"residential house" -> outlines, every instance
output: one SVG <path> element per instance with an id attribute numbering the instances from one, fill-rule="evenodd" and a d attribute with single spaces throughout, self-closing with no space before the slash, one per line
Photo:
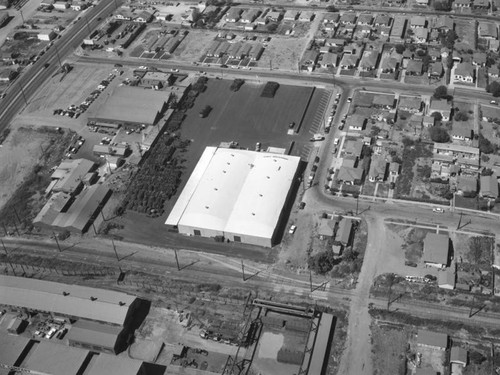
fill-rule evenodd
<path id="1" fill-rule="evenodd" d="M 500 41 L 495 39 L 491 39 L 487 42 L 489 42 L 489 50 L 493 52 L 498 52 L 500 48 Z"/>
<path id="2" fill-rule="evenodd" d="M 448 335 L 440 333 L 419 329 L 417 335 L 417 346 L 440 350 L 441 351 L 446 351 L 448 347 Z"/>
<path id="3" fill-rule="evenodd" d="M 473 65 L 483 67 L 486 65 L 487 57 L 486 53 L 482 52 L 474 52 L 473 54 L 472 63 Z"/>
<path id="4" fill-rule="evenodd" d="M 312 21 L 315 15 L 313 12 L 307 11 L 305 11 L 301 13 L 298 20 L 301 22 L 308 22 Z"/>
<path id="5" fill-rule="evenodd" d="M 268 13 L 267 14 L 266 18 L 271 21 L 274 22 L 278 22 L 282 19 L 283 15 L 284 14 L 278 11 L 272 11 Z"/>
<path id="6" fill-rule="evenodd" d="M 439 273 L 437 282 L 439 288 L 451 290 L 455 289 L 456 279 L 456 273 L 454 267 L 450 267 L 452 268 L 447 269 L 444 271 Z"/>
<path id="7" fill-rule="evenodd" d="M 53 4 L 54 9 L 59 10 L 65 10 L 69 8 L 70 6 L 70 4 L 68 2 L 64 1 L 55 1 Z"/>
<path id="8" fill-rule="evenodd" d="M 322 54 L 330 53 L 331 51 L 331 47 L 325 46 L 320 46 L 319 53 Z M 319 45 L 320 45 L 320 43 L 316 44 Z M 320 59 L 321 61 L 321 56 Z"/>
<path id="9" fill-rule="evenodd" d="M 429 48 L 428 50 L 428 54 L 431 59 L 433 62 L 437 61 L 441 59 L 441 51 L 437 48 Z"/>
<path id="10" fill-rule="evenodd" d="M 475 69 L 471 63 L 466 62 L 462 62 L 455 68 L 453 80 L 454 82 L 467 83 L 472 83 L 474 82 L 475 74 Z"/>
<path id="11" fill-rule="evenodd" d="M 246 9 L 241 15 L 240 21 L 243 23 L 248 24 L 253 23 L 257 17 L 261 14 L 261 11 L 259 9 L 253 8 L 249 8 L 251 9 Z"/>
<path id="12" fill-rule="evenodd" d="M 475 193 L 477 193 L 477 178 L 473 176 L 463 175 L 461 175 L 457 177 L 457 188 L 456 190 L 457 194 L 462 195 L 467 195 Z"/>
<path id="13" fill-rule="evenodd" d="M 395 162 L 391 162 L 389 165 L 389 175 L 393 177 L 395 177 L 399 176 L 401 166 L 400 163 Z"/>
<path id="14" fill-rule="evenodd" d="M 318 61 L 319 55 L 318 51 L 314 50 L 306 50 L 302 58 L 301 63 L 301 69 L 311 72 L 314 70 Z"/>
<path id="15" fill-rule="evenodd" d="M 407 20 L 404 16 L 402 16 L 396 15 L 393 20 L 393 24 L 389 39 L 391 43 L 403 43 L 406 28 Z"/>
<path id="16" fill-rule="evenodd" d="M 373 21 L 373 15 L 371 14 L 364 13 L 360 14 L 357 20 L 357 24 L 359 25 L 368 26 L 372 25 Z"/>
<path id="17" fill-rule="evenodd" d="M 471 6 L 471 0 L 454 0 L 453 3 L 453 7 L 456 8 L 470 8 Z"/>
<path id="18" fill-rule="evenodd" d="M 452 58 L 453 62 L 457 63 L 461 63 L 463 61 L 463 57 L 460 51 L 454 50 L 452 54 Z"/>
<path id="19" fill-rule="evenodd" d="M 11 69 L 8 69 L 0 71 L 0 82 L 11 82 L 20 74 L 16 71 Z"/>
<path id="20" fill-rule="evenodd" d="M 371 26 L 365 25 L 358 25 L 356 28 L 356 36 L 363 38 L 366 38 L 370 36 L 372 32 L 373 31 Z"/>
<path id="21" fill-rule="evenodd" d="M 428 5 L 429 1 L 430 0 L 416 0 L 416 3 L 419 5 L 426 5 L 424 6 Z"/>
<path id="22" fill-rule="evenodd" d="M 398 109 L 401 110 L 412 113 L 420 113 L 422 110 L 422 101 L 421 97 L 417 96 L 414 96 L 400 95 L 398 105 Z"/>
<path id="23" fill-rule="evenodd" d="M 450 240 L 448 234 L 428 233 L 424 240 L 423 260 L 426 265 L 441 268 L 445 268 L 448 263 Z"/>
<path id="24" fill-rule="evenodd" d="M 347 12 L 343 14 L 342 14 L 340 18 L 339 22 L 344 25 L 352 25 L 352 26 L 356 25 L 356 13 L 352 12 Z"/>
<path id="25" fill-rule="evenodd" d="M 383 59 L 381 63 L 381 73 L 388 74 L 392 74 L 399 70 L 400 62 L 401 61 L 394 57 L 388 57 L 384 59 Z"/>
<path id="26" fill-rule="evenodd" d="M 451 132 L 451 136 L 453 140 L 464 141 L 471 141 L 473 137 L 473 131 L 469 126 L 465 125 L 459 125 L 458 123 L 454 123 L 453 128 Z"/>
<path id="27" fill-rule="evenodd" d="M 321 219 L 319 225 L 318 231 L 318 235 L 321 239 L 332 238 L 334 233 L 335 221 L 334 221 L 330 219 Z"/>
<path id="28" fill-rule="evenodd" d="M 350 245 L 352 239 L 353 227 L 353 223 L 352 219 L 343 218 L 340 222 L 338 226 L 335 238 L 335 240 L 339 242 L 345 247 Z"/>
<path id="29" fill-rule="evenodd" d="M 339 65 L 340 65 L 341 69 L 353 69 L 357 67 L 359 57 L 357 55 L 345 54 L 344 52 L 344 54 Z"/>
<path id="30" fill-rule="evenodd" d="M 115 12 L 114 18 L 118 20 L 129 21 L 131 21 L 133 17 L 133 15 L 131 11 L 129 9 L 121 7 L 116 13 Z"/>
<path id="31" fill-rule="evenodd" d="M 426 28 L 427 24 L 427 20 L 426 17 L 422 16 L 412 16 L 410 20 L 410 28 L 414 29 L 421 28 Z"/>
<path id="32" fill-rule="evenodd" d="M 383 27 L 379 27 L 376 31 L 381 39 L 384 41 L 388 41 L 390 37 L 391 29 L 391 27 L 389 26 L 381 26 Z"/>
<path id="33" fill-rule="evenodd" d="M 472 147 L 463 145 L 447 143 L 434 143 L 433 151 L 434 153 L 434 158 L 441 156 L 447 156 L 451 160 L 465 159 L 469 159 L 478 160 L 480 153 L 478 147 Z"/>
<path id="34" fill-rule="evenodd" d="M 371 162 L 369 171 L 368 175 L 370 183 L 371 182 L 378 182 L 383 181 L 386 179 L 387 167 L 388 164 L 384 157 L 378 156 L 374 156 L 371 158 Z"/>
<path id="35" fill-rule="evenodd" d="M 239 8 L 231 7 L 228 11 L 225 16 L 225 21 L 228 22 L 233 23 L 238 22 L 243 11 L 241 8 Z"/>
<path id="36" fill-rule="evenodd" d="M 414 33 L 412 38 L 414 42 L 419 44 L 423 44 L 427 43 L 429 33 L 427 28 L 418 28 L 414 30 Z"/>
<path id="37" fill-rule="evenodd" d="M 428 74 L 429 78 L 433 78 L 438 79 L 442 77 L 444 72 L 443 66 L 441 62 L 439 61 L 438 61 L 430 64 L 429 63 Z"/>
<path id="38" fill-rule="evenodd" d="M 449 16 L 446 16 L 440 15 L 436 17 L 435 16 L 434 21 L 432 27 L 433 29 L 437 29 L 441 31 L 445 31 L 453 30 L 454 28 L 454 23 L 453 19 Z"/>
<path id="39" fill-rule="evenodd" d="M 491 22 L 479 22 L 478 25 L 478 36 L 479 38 L 492 39 L 496 40 L 498 37 L 498 29 L 496 24 Z"/>
<path id="40" fill-rule="evenodd" d="M 450 103 L 445 99 L 431 99 L 430 104 L 428 111 L 428 114 L 431 115 L 436 112 L 440 113 L 443 121 L 449 121 L 450 119 L 452 107 L 451 103 Z"/>
<path id="41" fill-rule="evenodd" d="M 342 47 L 346 44 L 346 40 L 341 38 L 329 38 L 325 40 L 325 45 L 331 47 Z"/>
<path id="42" fill-rule="evenodd" d="M 134 22 L 143 23 L 147 23 L 151 21 L 153 17 L 153 14 L 146 11 L 142 11 L 142 12 L 138 14 L 138 15 L 134 20 Z"/>
<path id="43" fill-rule="evenodd" d="M 391 24 L 391 17 L 388 15 L 380 14 L 378 15 L 377 15 L 375 19 L 374 24 L 377 27 L 389 27 Z"/>
<path id="44" fill-rule="evenodd" d="M 321 55 L 320 62 L 321 67 L 324 68 L 328 68 L 337 67 L 338 60 L 338 56 L 337 54 L 328 52 Z"/>
<path id="45" fill-rule="evenodd" d="M 423 116 L 419 114 L 412 114 L 411 119 L 410 117 L 409 127 L 415 129 L 421 129 L 423 124 Z"/>
<path id="46" fill-rule="evenodd" d="M 468 354 L 467 350 L 457 346 L 452 346 L 450 354 L 450 363 L 451 365 L 456 364 L 461 366 L 462 367 L 466 367 L 468 363 Z M 454 373 L 453 370 L 452 373 Z"/>
<path id="47" fill-rule="evenodd" d="M 325 13 L 323 19 L 323 24 L 335 24 L 339 22 L 340 17 L 339 13 L 335 13 L 327 12 L 329 13 Z"/>
<path id="48" fill-rule="evenodd" d="M 52 30 L 40 30 L 37 35 L 38 40 L 45 41 L 52 41 L 58 35 Z"/>
<path id="49" fill-rule="evenodd" d="M 406 70 L 406 74 L 410 76 L 421 76 L 423 72 L 423 64 L 421 61 L 411 60 L 408 63 Z"/>
<path id="50" fill-rule="evenodd" d="M 364 51 L 363 55 L 359 64 L 360 70 L 363 71 L 371 71 L 376 69 L 379 57 L 379 53 L 376 51 Z"/>
<path id="51" fill-rule="evenodd" d="M 485 10 L 489 8 L 490 6 L 490 1 L 488 0 L 472 0 L 472 7 L 475 9 L 480 9 Z"/>
<path id="52" fill-rule="evenodd" d="M 427 128 L 435 125 L 435 117 L 426 115 L 423 117 L 422 125 Z"/>
<path id="53" fill-rule="evenodd" d="M 394 108 L 395 98 L 395 94 L 385 94 L 379 93 L 381 94 L 376 94 L 373 99 L 372 106 L 376 108 L 378 108 L 390 110 Z"/>
<path id="54" fill-rule="evenodd" d="M 290 9 L 286 11 L 283 17 L 283 20 L 288 21 L 295 21 L 298 17 L 298 12 L 295 10 Z"/>
<path id="55" fill-rule="evenodd" d="M 363 131 L 365 128 L 367 120 L 366 118 L 360 115 L 356 114 L 354 114 L 347 118 L 346 121 L 345 127 L 350 131 Z"/>
<path id="56" fill-rule="evenodd" d="M 87 8 L 87 3 L 82 1 L 73 1 L 71 4 L 71 9 L 75 11 L 81 11 Z"/>
<path id="57" fill-rule="evenodd" d="M 350 44 L 345 46 L 343 50 L 344 54 L 354 55 L 358 55 L 358 57 L 361 55 L 362 51 L 362 46 L 361 48 L 356 45 L 358 44 L 352 43 Z"/>
<path id="58" fill-rule="evenodd" d="M 493 174 L 489 176 L 481 176 L 480 179 L 480 195 L 485 198 L 497 199 L 498 198 L 499 190 L 497 175 Z"/>
<path id="59" fill-rule="evenodd" d="M 362 142 L 363 140 L 363 144 L 367 146 L 371 146 L 372 140 L 372 138 L 368 136 L 364 136 Z"/>
<path id="60" fill-rule="evenodd" d="M 342 164 L 336 177 L 337 177 L 338 181 L 342 182 L 349 185 L 360 185 L 362 182 L 364 174 L 363 168 L 359 167 L 353 167 L 352 165 L 354 161 L 349 159 L 344 159 Z"/>
<path id="61" fill-rule="evenodd" d="M 495 65 L 489 68 L 488 69 L 488 76 L 493 79 L 495 79 L 499 78 L 500 71 L 499 70 L 498 66 Z"/>
<path id="62" fill-rule="evenodd" d="M 349 157 L 360 158 L 362 154 L 363 148 L 363 142 L 359 140 L 353 141 L 355 140 L 346 140 L 344 144 L 344 154 Z"/>

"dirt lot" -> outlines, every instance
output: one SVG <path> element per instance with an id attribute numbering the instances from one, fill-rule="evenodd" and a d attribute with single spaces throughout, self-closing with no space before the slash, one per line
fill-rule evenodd
<path id="1" fill-rule="evenodd" d="M 27 125 L 14 128 L 0 148 L 0 160 L 2 160 L 0 167 L 0 209 L 10 200 L 7 212 L 0 211 L 3 215 L 2 220 L 7 220 L 7 225 L 12 225 L 13 206 L 16 209 L 21 221 L 33 219 L 31 216 L 38 206 L 39 195 L 35 195 L 39 189 L 43 192 L 46 187 L 44 182 L 49 182 L 49 169 L 54 165 L 59 162 L 67 142 L 66 136 L 60 134 L 49 128 L 33 128 Z M 23 188 L 15 194 L 16 190 L 21 187 Z M 33 202 L 29 201 L 34 198 Z"/>
<path id="2" fill-rule="evenodd" d="M 374 368 L 374 375 L 384 374 L 401 375 L 406 375 L 406 350 L 410 334 L 408 328 L 401 328 L 397 326 L 386 325 L 381 323 L 377 324 L 372 323 L 371 328 L 372 348 Z"/>
<path id="3" fill-rule="evenodd" d="M 184 39 L 182 43 L 178 46 L 174 53 L 173 59 L 183 61 L 198 61 L 210 44 L 214 39 L 217 34 L 208 30 L 203 30 L 191 29 L 188 34 Z"/>
<path id="4" fill-rule="evenodd" d="M 297 71 L 299 62 L 304 52 L 309 41 L 307 38 L 294 38 L 287 36 L 281 36 L 275 35 L 272 39 L 266 49 L 259 61 L 259 66 L 264 67 L 268 67 L 271 69 L 275 69 L 293 71 Z"/>

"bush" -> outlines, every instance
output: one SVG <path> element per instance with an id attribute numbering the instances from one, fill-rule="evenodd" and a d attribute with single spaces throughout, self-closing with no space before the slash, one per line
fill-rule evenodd
<path id="1" fill-rule="evenodd" d="M 440 121 L 442 120 L 442 116 L 440 112 L 434 112 L 430 115 L 435 118 L 436 121 Z"/>
<path id="2" fill-rule="evenodd" d="M 325 251 L 317 254 L 309 258 L 308 263 L 309 268 L 316 273 L 321 275 L 325 274 L 331 270 L 336 263 L 339 262 L 334 259 L 334 255 L 332 251 Z"/>
<path id="3" fill-rule="evenodd" d="M 263 89 L 262 94 L 261 92 L 261 97 L 273 98 L 275 95 L 275 94 L 279 87 L 279 83 L 271 81 L 267 82 Z"/>
<path id="4" fill-rule="evenodd" d="M 500 82 L 496 81 L 493 81 L 493 82 L 488 85 L 487 84 L 486 91 L 490 93 L 495 97 L 500 97 Z"/>
<path id="5" fill-rule="evenodd" d="M 230 90 L 235 92 L 238 91 L 245 82 L 243 79 L 240 79 L 238 78 L 234 80 L 230 87 Z"/>
<path id="6" fill-rule="evenodd" d="M 489 140 L 490 139 L 484 138 L 484 137 L 481 133 L 479 136 L 479 148 L 482 154 L 488 154 L 495 153 L 497 149 L 497 146 L 492 144 Z"/>
<path id="7" fill-rule="evenodd" d="M 460 111 L 454 116 L 455 121 L 468 121 L 469 119 L 468 115 L 464 112 Z"/>
<path id="8" fill-rule="evenodd" d="M 442 127 L 438 126 L 434 126 L 429 128 L 429 134 L 432 141 L 439 143 L 445 143 L 449 141 L 450 139 L 448 132 Z"/>
<path id="9" fill-rule="evenodd" d="M 403 54 L 404 50 L 405 50 L 405 46 L 401 44 L 399 44 L 395 46 L 395 51 L 399 54 Z"/>

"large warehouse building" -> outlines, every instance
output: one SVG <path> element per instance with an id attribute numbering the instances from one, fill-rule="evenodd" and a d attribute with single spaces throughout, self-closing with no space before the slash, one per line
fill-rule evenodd
<path id="1" fill-rule="evenodd" d="M 297 173 L 300 161 L 300 157 L 245 150 L 207 147 L 198 162 L 168 218 L 166 224 L 177 229 L 182 234 L 225 239 L 267 247 L 271 247 L 276 243 L 278 228 Z"/>
<path id="2" fill-rule="evenodd" d="M 165 110 L 170 96 L 170 92 L 157 91 L 134 87 L 122 86 L 116 88 L 112 94 L 105 99 L 93 117 L 89 117 L 89 121 L 97 125 L 104 124 L 143 125 L 154 125 L 159 119 Z"/>

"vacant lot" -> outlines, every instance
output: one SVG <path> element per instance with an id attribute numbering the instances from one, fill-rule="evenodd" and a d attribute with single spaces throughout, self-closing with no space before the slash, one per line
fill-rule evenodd
<path id="1" fill-rule="evenodd" d="M 380 323 L 374 324 L 372 323 L 371 327 L 373 360 L 374 366 L 374 374 L 385 374 L 402 375 L 406 374 L 406 351 L 409 335 L 408 329 L 404 327 L 388 325 L 384 325 Z"/>

